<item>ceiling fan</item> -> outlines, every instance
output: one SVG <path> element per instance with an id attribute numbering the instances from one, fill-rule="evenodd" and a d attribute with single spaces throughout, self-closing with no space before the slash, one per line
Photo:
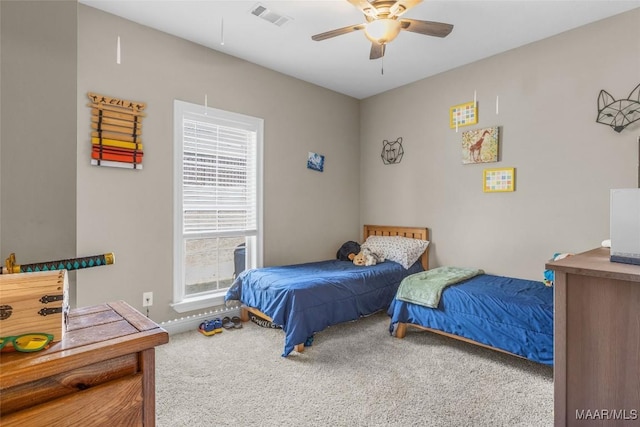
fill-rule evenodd
<path id="1" fill-rule="evenodd" d="M 346 0 L 362 11 L 367 22 L 329 31 L 312 36 L 312 40 L 319 41 L 360 30 L 364 30 L 366 36 L 372 43 L 370 54 L 370 59 L 377 59 L 384 56 L 386 45 L 397 37 L 401 30 L 437 37 L 445 37 L 453 30 L 453 25 L 444 23 L 428 21 L 400 18 L 406 11 L 422 2 L 422 0 L 376 0 L 372 1 L 364 0 Z"/>

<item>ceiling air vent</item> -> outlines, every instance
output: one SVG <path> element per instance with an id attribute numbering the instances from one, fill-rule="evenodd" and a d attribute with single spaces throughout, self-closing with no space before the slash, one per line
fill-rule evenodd
<path id="1" fill-rule="evenodd" d="M 273 11 L 258 3 L 252 8 L 251 13 L 269 22 L 278 26 L 282 26 L 291 20 L 292 18 L 279 14 Z"/>

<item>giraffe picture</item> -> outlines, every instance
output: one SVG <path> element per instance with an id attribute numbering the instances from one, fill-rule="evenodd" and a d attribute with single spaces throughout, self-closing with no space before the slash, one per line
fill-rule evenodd
<path id="1" fill-rule="evenodd" d="M 497 162 L 499 151 L 499 127 L 495 127 L 483 128 L 462 132 L 462 164 Z"/>

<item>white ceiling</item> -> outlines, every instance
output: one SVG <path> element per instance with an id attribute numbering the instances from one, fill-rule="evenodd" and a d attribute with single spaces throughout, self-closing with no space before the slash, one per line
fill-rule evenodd
<path id="1" fill-rule="evenodd" d="M 640 0 L 621 1 L 609 0 L 557 0 L 553 1 L 533 0 L 448 0 L 444 1 L 426 0 L 405 13 L 402 18 L 408 18 L 449 23 L 455 26 L 447 38 L 431 37 L 404 31 L 388 45 L 383 60 L 369 60 L 370 43 L 361 30 L 318 42 L 310 40 L 312 35 L 334 29 L 365 22 L 361 12 L 345 0 L 252 1 L 189 0 L 78 0 L 82 3 L 265 67 L 356 98 L 361 99 L 572 29 L 640 6 Z M 258 3 L 277 13 L 292 18 L 285 25 L 277 26 L 250 13 Z"/>

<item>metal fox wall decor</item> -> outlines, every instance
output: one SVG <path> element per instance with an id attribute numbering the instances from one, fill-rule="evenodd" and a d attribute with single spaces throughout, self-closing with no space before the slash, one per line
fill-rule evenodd
<path id="1" fill-rule="evenodd" d="M 598 99 L 598 114 L 596 122 L 607 125 L 614 129 L 618 133 L 633 122 L 640 120 L 640 83 L 631 92 L 628 98 L 616 100 L 606 90 L 601 90 Z"/>

